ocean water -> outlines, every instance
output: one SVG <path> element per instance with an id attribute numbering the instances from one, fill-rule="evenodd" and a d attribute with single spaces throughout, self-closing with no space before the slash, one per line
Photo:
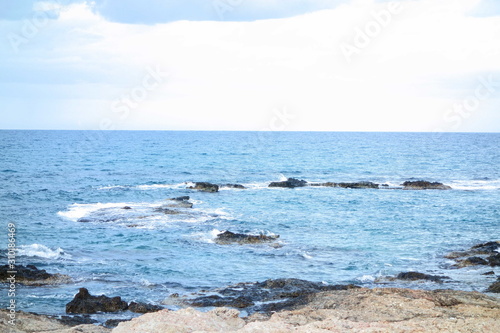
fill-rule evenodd
<path id="1" fill-rule="evenodd" d="M 431 289 L 444 288 L 483 291 L 496 277 L 481 275 L 492 267 L 450 269 L 451 261 L 442 256 L 449 252 L 464 249 L 481 242 L 500 239 L 500 134 L 454 133 L 441 134 L 419 133 L 253 132 L 88 131 L 0 131 L 0 217 L 4 232 L 1 259 L 6 262 L 7 222 L 17 226 L 18 263 L 35 265 L 50 272 L 70 275 L 75 282 L 59 286 L 29 287 L 18 286 L 17 309 L 48 314 L 63 314 L 65 305 L 82 286 L 95 295 L 121 296 L 125 300 L 159 304 L 172 293 L 184 295 L 203 289 L 221 287 L 235 283 L 290 277 L 335 284 L 353 283 L 367 287 L 376 287 L 375 278 L 412 270 L 451 277 L 445 284 L 392 282 L 389 286 Z M 317 181 L 349 182 L 370 181 L 397 186 L 407 179 L 439 181 L 452 186 L 453 190 L 408 191 L 384 189 L 350 189 L 315 187 L 288 189 L 267 187 L 268 183 L 288 177 Z M 217 245 L 212 240 L 222 230 L 280 235 L 278 248 L 267 245 Z M 155 212 L 154 208 L 166 203 L 165 199 L 189 195 L 194 206 L 183 214 L 171 215 Z M 207 193 L 186 189 L 190 182 L 241 183 L 248 189 L 222 189 L 217 193 Z M 0 306 L 5 307 L 8 299 L 2 295 Z"/>

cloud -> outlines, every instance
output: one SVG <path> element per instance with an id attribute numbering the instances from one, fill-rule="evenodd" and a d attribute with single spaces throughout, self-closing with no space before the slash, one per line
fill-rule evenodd
<path id="1" fill-rule="evenodd" d="M 0 47 L 10 52 L 0 54 L 0 97 L 10 117 L 4 117 L 6 128 L 50 128 L 101 129 L 107 123 L 118 129 L 234 129 L 256 130 L 268 127 L 276 109 L 286 107 L 294 116 L 286 130 L 334 130 L 425 131 L 439 129 L 454 131 L 498 130 L 497 125 L 500 86 L 471 111 L 455 112 L 452 105 L 466 101 L 488 75 L 500 82 L 500 43 L 499 39 L 500 17 L 472 17 L 467 14 L 478 4 L 477 0 L 422 1 L 401 2 L 401 11 L 391 14 L 388 3 L 359 1 L 290 18 L 245 22 L 181 21 L 155 25 L 118 23 L 111 21 L 97 9 L 100 4 L 78 3 L 60 7 L 56 19 L 47 20 L 26 42 L 19 44 L 17 54 L 6 38 Z M 0 22 L 1 30 L 23 37 L 23 21 L 5 21 Z M 155 85 L 149 78 L 152 69 L 170 73 Z M 341 45 L 349 45 L 358 50 L 347 57 Z M 355 44 L 366 34 L 371 35 L 365 45 Z M 391 22 L 376 21 L 382 17 Z"/>

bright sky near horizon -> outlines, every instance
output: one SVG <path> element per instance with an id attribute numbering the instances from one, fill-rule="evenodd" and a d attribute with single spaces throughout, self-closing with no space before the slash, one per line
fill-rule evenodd
<path id="1" fill-rule="evenodd" d="M 109 0 L 87 1 L 65 0 L 25 1 L 0 0 L 0 129 L 31 129 L 234 130 L 381 131 L 500 132 L 500 0 L 410 0 L 388 1 L 362 0 Z"/>

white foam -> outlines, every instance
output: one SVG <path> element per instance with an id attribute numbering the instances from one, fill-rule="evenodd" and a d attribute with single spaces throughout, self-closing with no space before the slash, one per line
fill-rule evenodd
<path id="1" fill-rule="evenodd" d="M 76 203 L 71 205 L 67 211 L 59 211 L 57 214 L 62 217 L 66 218 L 73 221 L 76 221 L 81 218 L 84 217 L 97 210 L 105 208 L 114 208 L 123 207 L 131 204 L 123 203 L 106 203 L 84 204 L 78 204 Z"/>
<path id="2" fill-rule="evenodd" d="M 71 255 L 64 252 L 63 248 L 52 249 L 44 245 L 40 244 L 32 244 L 30 245 L 22 245 L 18 247 L 18 255 L 21 256 L 38 257 L 50 259 L 67 259 L 71 258 Z"/>
<path id="3" fill-rule="evenodd" d="M 370 275 L 364 275 L 356 279 L 359 280 L 361 282 L 374 282 L 376 278 L 374 276 Z"/>
<path id="4" fill-rule="evenodd" d="M 301 254 L 303 258 L 308 259 L 312 259 L 314 258 L 310 255 L 306 253 L 303 253 Z"/>
<path id="5" fill-rule="evenodd" d="M 449 184 L 453 189 L 462 190 L 496 190 L 500 189 L 500 180 L 455 180 Z"/>

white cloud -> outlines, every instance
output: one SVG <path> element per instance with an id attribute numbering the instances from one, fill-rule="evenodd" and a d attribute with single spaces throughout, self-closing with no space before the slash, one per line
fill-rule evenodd
<path id="1" fill-rule="evenodd" d="M 444 115 L 453 104 L 474 93 L 480 78 L 492 73 L 500 80 L 500 17 L 480 18 L 470 17 L 466 14 L 477 4 L 478 0 L 417 1 L 402 1 L 400 12 L 390 15 L 390 22 L 377 33 L 373 29 L 367 46 L 359 47 L 348 62 L 341 48 L 344 43 L 354 46 L 358 33 L 377 26 L 374 14 L 387 13 L 389 4 L 370 1 L 354 1 L 349 5 L 290 18 L 249 22 L 177 22 L 151 26 L 110 23 L 93 11 L 90 4 L 75 4 L 61 9 L 59 18 L 39 31 L 37 35 L 21 46 L 21 53 L 6 59 L 11 62 L 17 57 L 13 74 L 23 73 L 23 64 L 28 64 L 32 75 L 47 74 L 45 85 L 58 80 L 45 95 L 52 97 L 51 106 L 59 99 L 62 112 L 71 112 L 66 126 L 97 129 L 103 119 L 109 119 L 119 129 L 261 129 L 267 126 L 275 107 L 285 105 L 297 116 L 287 129 L 292 130 L 393 130 L 426 131 L 440 127 L 445 130 L 477 130 L 485 126 L 492 130 L 488 119 L 495 119 L 500 88 L 458 124 L 446 120 Z M 159 66 L 171 75 L 123 118 L 113 111 L 112 104 L 141 84 L 149 67 Z M 26 87 L 33 87 L 32 76 L 26 75 Z M 36 94 L 35 88 L 26 88 L 27 93 Z"/>

